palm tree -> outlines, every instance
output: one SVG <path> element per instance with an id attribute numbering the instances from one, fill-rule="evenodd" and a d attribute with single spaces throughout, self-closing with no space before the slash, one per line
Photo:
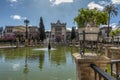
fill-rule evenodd
<path id="1" fill-rule="evenodd" d="M 28 32 L 27 27 L 30 21 L 26 19 L 25 18 L 24 22 L 26 26 L 26 39 L 28 39 Z"/>
<path id="2" fill-rule="evenodd" d="M 110 33 L 109 29 L 110 21 L 112 15 L 115 16 L 113 15 L 117 16 L 118 12 L 117 10 L 119 9 L 113 4 L 108 4 L 110 5 L 105 6 L 104 11 L 106 11 L 107 12 L 109 17 L 108 22 L 108 28 L 107 37 L 109 37 L 109 31 Z"/>

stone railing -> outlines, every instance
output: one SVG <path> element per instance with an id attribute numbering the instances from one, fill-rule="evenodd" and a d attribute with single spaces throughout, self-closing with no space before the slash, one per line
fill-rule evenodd
<path id="1" fill-rule="evenodd" d="M 116 80 L 116 79 L 112 77 L 112 76 L 108 74 L 104 71 L 94 64 L 90 64 L 90 66 L 94 71 L 94 76 L 95 74 L 94 79 L 95 80 L 97 80 L 98 75 L 99 76 L 99 80 L 103 80 L 101 79 L 106 80 Z"/>

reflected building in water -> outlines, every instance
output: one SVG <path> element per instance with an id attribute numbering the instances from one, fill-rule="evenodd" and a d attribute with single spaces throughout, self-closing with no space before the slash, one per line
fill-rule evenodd
<path id="1" fill-rule="evenodd" d="M 65 64 L 67 59 L 66 56 L 66 51 L 64 47 L 64 49 L 62 48 L 58 48 L 58 50 L 52 51 L 50 53 L 50 60 L 52 64 L 61 65 L 61 64 Z"/>

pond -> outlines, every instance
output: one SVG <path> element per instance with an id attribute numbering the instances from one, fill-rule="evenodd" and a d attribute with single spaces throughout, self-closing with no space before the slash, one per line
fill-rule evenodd
<path id="1" fill-rule="evenodd" d="M 47 51 L 49 50 L 35 50 L 34 51 L 35 47 L 24 47 L 24 48 L 6 49 L 0 49 L 0 80 L 76 80 L 76 71 L 75 62 L 73 57 L 72 54 L 78 51 L 76 48 L 66 47 L 58 47 L 54 48 L 57 50 Z"/>

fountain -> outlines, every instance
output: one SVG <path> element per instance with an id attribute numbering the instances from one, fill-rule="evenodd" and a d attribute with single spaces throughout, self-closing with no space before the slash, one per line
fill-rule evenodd
<path id="1" fill-rule="evenodd" d="M 48 47 L 40 48 L 36 48 L 31 50 L 38 51 L 47 51 L 50 50 L 48 51 L 53 50 L 57 50 L 54 48 L 52 48 L 50 42 L 48 43 Z"/>
<path id="2" fill-rule="evenodd" d="M 44 48 L 36 48 L 32 50 L 39 51 L 45 51 L 50 50 L 48 51 L 53 50 L 57 50 L 55 48 L 51 48 L 50 40 L 50 36 L 51 34 L 49 32 L 49 42 L 47 39 L 48 45 L 48 47 Z"/>
<path id="3" fill-rule="evenodd" d="M 36 48 L 31 50 L 38 51 L 42 51 L 53 50 L 57 50 L 54 48 L 48 49 L 47 47 L 45 48 Z"/>
<path id="4" fill-rule="evenodd" d="M 49 39 L 48 48 L 49 52 L 51 50 L 51 46 L 50 41 L 51 34 L 49 32 Z"/>
<path id="5" fill-rule="evenodd" d="M 48 50 L 51 50 L 50 39 L 48 45 Z"/>

